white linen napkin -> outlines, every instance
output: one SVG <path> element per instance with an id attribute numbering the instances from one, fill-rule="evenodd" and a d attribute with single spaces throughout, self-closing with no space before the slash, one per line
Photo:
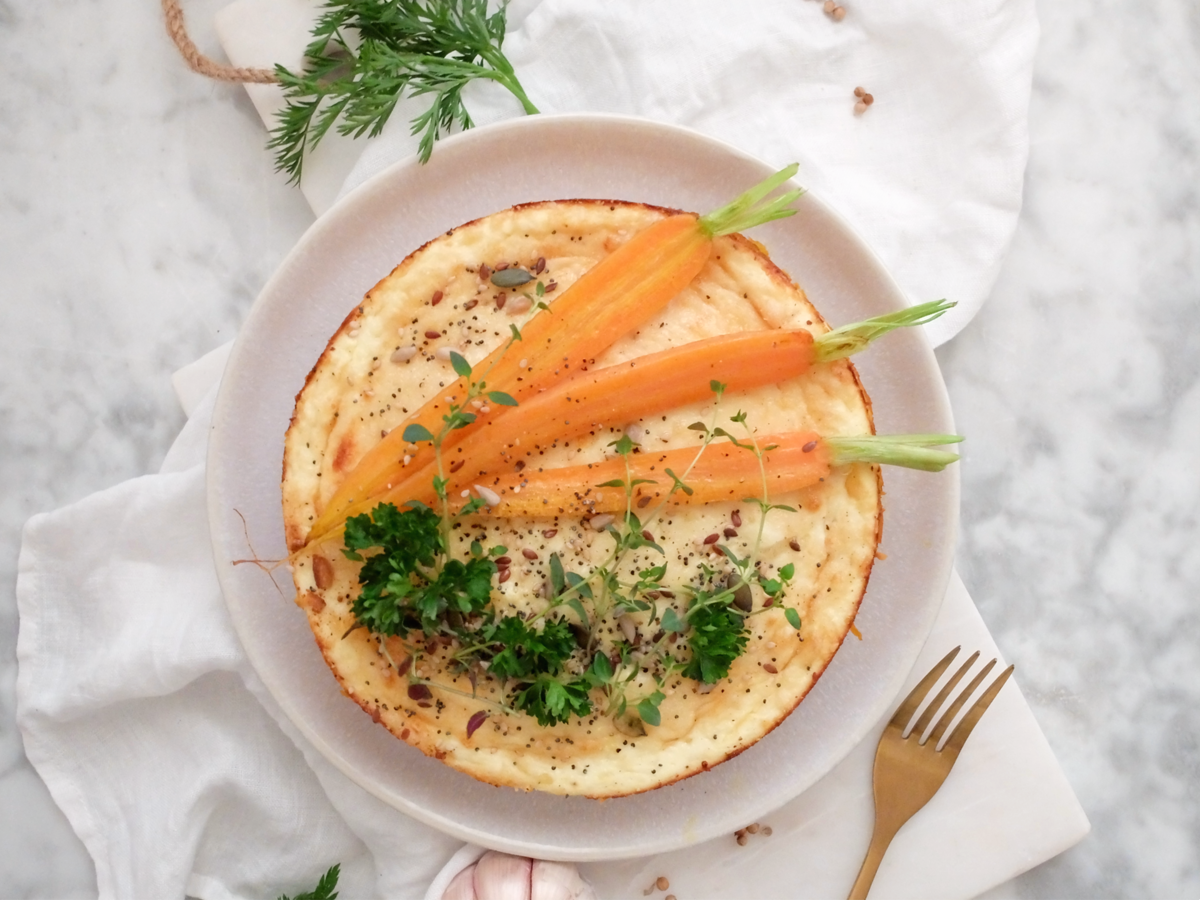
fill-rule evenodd
<path id="1" fill-rule="evenodd" d="M 844 1 L 845 18 L 835 22 L 819 0 L 766 0 L 734 6 L 721 0 L 612 0 L 602 3 L 567 0 L 514 0 L 508 7 L 509 31 L 503 46 L 531 100 L 545 113 L 615 112 L 685 126 L 726 142 L 777 166 L 800 161 L 799 181 L 840 212 L 876 252 L 913 303 L 944 297 L 960 306 L 925 328 L 935 347 L 959 331 L 987 299 L 1017 222 L 1028 146 L 1027 110 L 1038 29 L 1033 0 L 977 0 L 951 3 L 915 0 L 900 4 Z M 232 63 L 247 66 L 285 65 L 297 71 L 318 0 L 237 0 L 217 13 L 217 33 Z M 403 101 L 380 137 L 370 142 L 328 137 L 307 165 L 302 188 L 319 216 L 343 192 L 416 150 L 408 125 L 419 105 Z M 490 83 L 472 83 L 464 95 L 478 125 L 522 115 L 519 103 L 500 86 Z M 283 98 L 279 87 L 254 85 L 247 88 L 263 120 L 272 125 Z M 876 102 L 859 116 L 854 113 L 856 85 L 870 92 Z"/>
<path id="2" fill-rule="evenodd" d="M 461 842 L 407 819 L 349 781 L 307 745 L 277 708 L 250 668 L 227 613 L 214 569 L 206 515 L 204 458 L 215 389 L 210 390 L 171 449 L 159 473 L 128 481 L 59 511 L 35 517 L 27 525 L 18 566 L 18 719 L 28 756 L 94 859 L 101 898 L 195 897 L 212 900 L 290 895 L 312 887 L 326 867 L 341 862 L 343 897 L 418 897 Z"/>
<path id="3" fill-rule="evenodd" d="M 19 562 L 18 716 L 28 756 L 94 858 L 101 897 L 272 897 L 312 885 L 329 864 L 341 862 L 343 897 L 440 898 L 440 889 L 476 852 L 381 803 L 323 759 L 284 717 L 252 671 L 237 640 L 216 580 L 204 509 L 204 453 L 215 391 L 209 390 L 194 410 L 158 474 L 138 478 L 28 522 Z M 878 875 L 872 897 L 972 898 L 1071 846 L 1086 834 L 1089 825 L 1014 681 L 1010 681 L 977 728 L 948 781 L 930 804 L 899 834 Z M 762 821 L 774 832 L 739 846 L 732 836 L 654 857 L 580 866 L 602 900 L 638 897 L 661 874 L 683 898 L 842 896 L 850 887 L 869 840 L 872 814 L 871 766 L 882 721 L 872 735 L 822 781 Z M 996 648 L 957 574 L 906 690 L 952 646 L 998 656 Z M 179 373 L 175 386 L 193 399 L 210 379 L 223 350 Z"/>

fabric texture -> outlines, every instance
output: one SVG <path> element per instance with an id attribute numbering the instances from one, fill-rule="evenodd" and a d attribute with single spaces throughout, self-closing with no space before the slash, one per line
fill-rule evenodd
<path id="1" fill-rule="evenodd" d="M 28 755 L 95 860 L 100 897 L 275 897 L 311 888 L 329 865 L 341 863 L 343 897 L 418 897 L 461 843 L 400 815 L 343 776 L 307 746 L 278 710 L 249 667 L 233 629 L 214 571 L 206 512 L 204 457 L 213 390 L 182 432 L 159 473 L 122 483 L 65 509 L 35 517 L 27 524 L 19 562 L 18 718 Z"/>

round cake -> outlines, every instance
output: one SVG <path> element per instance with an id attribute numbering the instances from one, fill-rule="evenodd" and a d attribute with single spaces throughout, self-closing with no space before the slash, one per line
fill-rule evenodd
<path id="1" fill-rule="evenodd" d="M 300 392 L 285 443 L 281 500 L 298 602 L 343 692 L 402 741 L 481 781 L 520 789 L 603 798 L 643 792 L 701 772 L 743 751 L 776 727 L 809 692 L 850 630 L 872 568 L 881 526 L 881 481 L 876 465 L 836 466 L 811 486 L 767 497 L 751 478 L 743 498 L 700 505 L 635 504 L 632 478 L 578 484 L 581 495 L 626 494 L 628 514 L 547 508 L 544 515 L 504 516 L 487 484 L 454 485 L 447 458 L 441 500 L 432 485 L 423 505 L 367 508 L 332 533 L 313 534 L 313 526 L 364 457 L 429 401 L 447 392 L 469 365 L 476 383 L 488 379 L 479 364 L 500 346 L 521 354 L 520 333 L 535 316 L 549 316 L 578 278 L 643 230 L 676 212 L 627 201 L 567 200 L 521 205 L 457 227 L 415 251 L 369 292 L 333 335 Z M 871 434 L 871 405 L 851 363 L 839 359 L 778 382 L 740 391 L 715 390 L 701 400 L 626 421 L 590 422 L 586 431 L 506 457 L 498 477 L 536 469 L 619 465 L 669 451 L 762 453 L 756 437 L 806 431 L 828 436 Z M 771 330 L 830 330 L 806 296 L 756 242 L 736 234 L 716 238 L 701 272 L 665 306 L 586 362 L 593 371 L 720 335 Z M 458 447 L 486 440 L 488 416 L 515 415 L 510 396 L 484 386 L 463 410 L 474 423 Z M 404 431 L 414 444 L 394 461 L 398 473 L 422 452 L 420 434 Z M 465 573 L 450 601 L 437 593 L 452 573 Z M 413 558 L 379 578 L 388 552 Z M 686 490 L 687 474 L 679 470 L 675 490 Z"/>

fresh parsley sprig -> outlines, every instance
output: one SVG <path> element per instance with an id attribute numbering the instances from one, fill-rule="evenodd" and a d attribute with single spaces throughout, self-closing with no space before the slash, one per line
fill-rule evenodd
<path id="1" fill-rule="evenodd" d="M 490 554 L 472 553 L 468 560 L 445 559 L 446 550 L 438 515 L 422 505 L 401 511 L 391 504 L 380 504 L 372 512 L 347 519 L 344 537 L 346 558 L 364 562 L 359 574 L 360 591 L 351 608 L 357 622 L 377 634 L 402 637 L 417 629 L 429 636 L 438 633 L 447 614 L 471 615 L 483 611 L 490 601 L 491 582 L 498 569 Z"/>
<path id="2" fill-rule="evenodd" d="M 519 688 L 512 697 L 514 707 L 531 715 L 544 727 L 567 721 L 573 716 L 585 717 L 591 713 L 592 705 L 589 696 L 591 684 L 586 678 L 565 679 L 544 673 Z"/>
<path id="3" fill-rule="evenodd" d="M 306 48 L 304 72 L 294 72 L 277 65 L 275 74 L 283 88 L 286 104 L 279 114 L 267 147 L 276 153 L 276 166 L 298 184 L 305 158 L 333 126 L 342 135 L 379 135 L 402 96 L 427 97 L 429 106 L 412 120 L 412 133 L 421 135 L 419 153 L 422 163 L 429 159 L 435 139 L 455 126 L 464 129 L 474 126 L 461 94 L 469 82 L 482 78 L 498 82 L 515 95 L 528 115 L 539 112 L 525 93 L 502 49 L 506 26 L 506 6 L 489 15 L 487 0 L 327 0 Z"/>
<path id="4" fill-rule="evenodd" d="M 687 615 L 688 626 L 688 645 L 692 655 L 681 671 L 684 676 L 705 684 L 713 684 L 727 676 L 731 665 L 744 652 L 748 639 L 746 620 L 728 602 L 706 603 L 704 594 L 698 593 L 693 599 Z"/>
<path id="5" fill-rule="evenodd" d="M 557 675 L 576 648 L 574 637 L 565 621 L 556 619 L 548 620 L 540 630 L 530 626 L 518 616 L 507 616 L 484 632 L 488 639 L 501 647 L 490 659 L 489 672 L 501 678 L 525 679 L 540 675 Z"/>

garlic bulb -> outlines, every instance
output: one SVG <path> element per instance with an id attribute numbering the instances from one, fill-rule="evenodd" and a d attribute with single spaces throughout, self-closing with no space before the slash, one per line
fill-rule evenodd
<path id="1" fill-rule="evenodd" d="M 529 900 L 532 860 L 525 857 L 518 857 L 489 850 L 476 863 L 473 881 L 476 900 Z"/>
<path id="2" fill-rule="evenodd" d="M 475 863 L 461 870 L 450 882 L 442 895 L 442 900 L 476 900 L 476 896 L 473 882 L 475 870 Z"/>
<path id="3" fill-rule="evenodd" d="M 459 872 L 448 885 L 442 895 L 442 900 L 595 900 L 595 893 L 589 884 L 584 881 L 573 864 L 537 860 L 490 851 L 481 856 L 478 861 Z"/>
<path id="4" fill-rule="evenodd" d="M 530 900 L 595 900 L 595 894 L 592 888 L 580 875 L 576 866 L 572 864 L 540 860 L 535 860 L 532 867 Z"/>

